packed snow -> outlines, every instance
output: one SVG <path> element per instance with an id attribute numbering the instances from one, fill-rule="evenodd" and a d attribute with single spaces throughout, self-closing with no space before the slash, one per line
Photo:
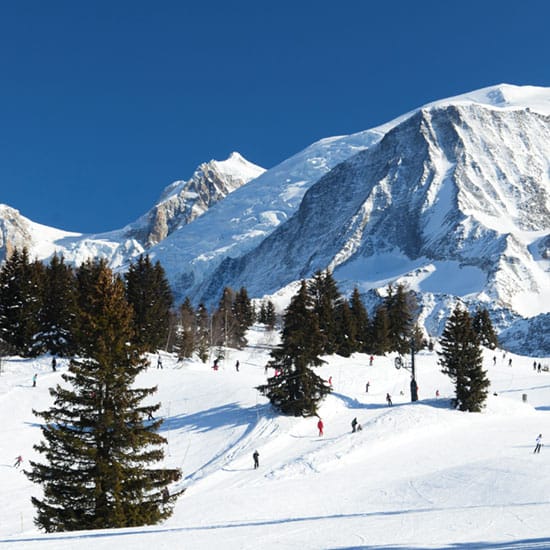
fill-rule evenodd
<path id="1" fill-rule="evenodd" d="M 31 495 L 40 495 L 40 487 L 31 483 L 23 473 L 30 460 L 42 459 L 32 448 L 42 437 L 33 409 L 42 410 L 52 405 L 48 388 L 61 382 L 68 362 L 59 359 L 57 372 L 51 372 L 50 356 L 35 359 L 3 358 L 0 377 L 0 410 L 3 420 L 0 429 L 0 546 L 7 549 L 95 549 L 130 548 L 137 550 L 184 548 L 203 549 L 423 549 L 521 549 L 550 547 L 550 453 L 545 446 L 540 454 L 533 454 L 536 436 L 542 432 L 544 441 L 550 439 L 550 384 L 549 359 L 517 356 L 500 350 L 484 352 L 484 365 L 491 381 L 490 395 L 484 413 L 463 413 L 451 409 L 452 383 L 439 369 L 435 352 L 422 351 L 415 358 L 420 400 L 410 404 L 408 370 L 394 368 L 395 355 L 369 357 L 360 353 L 347 358 L 332 355 L 318 373 L 333 384 L 333 393 L 322 403 L 319 413 L 324 422 L 324 436 L 318 436 L 317 419 L 278 416 L 254 388 L 265 381 L 265 366 L 278 335 L 258 326 L 249 332 L 249 346 L 241 351 L 227 350 L 218 372 L 196 360 L 177 361 L 174 356 L 161 352 L 163 369 L 156 368 L 157 358 L 151 355 L 151 367 L 139 377 L 139 385 L 159 385 L 155 400 L 161 402 L 162 433 L 167 439 L 165 466 L 182 468 L 183 478 L 172 490 L 186 487 L 170 519 L 159 525 L 127 529 L 45 534 L 34 527 Z M 350 424 L 356 416 L 363 430 L 352 434 Z M 254 471 L 252 453 L 259 450 L 261 466 Z M 17 455 L 24 457 L 21 469 L 12 466 Z M 386 392 L 392 394 L 393 407 L 386 405 Z M 38 373 L 37 387 L 32 387 L 32 375 Z M 541 362 L 541 373 L 532 367 Z"/>

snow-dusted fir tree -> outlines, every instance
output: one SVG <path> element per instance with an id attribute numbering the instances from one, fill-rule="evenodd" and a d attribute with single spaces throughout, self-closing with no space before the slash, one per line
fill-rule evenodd
<path id="1" fill-rule="evenodd" d="M 41 350 L 59 356 L 71 356 L 75 350 L 75 342 L 74 331 L 77 312 L 76 307 L 77 300 L 76 293 L 76 279 L 72 267 L 64 263 L 64 258 L 55 254 L 45 269 L 43 280 L 43 296 L 40 310 L 38 315 L 39 327 L 35 338 L 36 346 Z"/>
<path id="2" fill-rule="evenodd" d="M 258 387 L 259 391 L 268 397 L 273 406 L 285 414 L 291 414 L 297 416 L 312 416 L 317 414 L 317 408 L 319 403 L 331 390 L 324 380 L 313 371 L 312 367 L 319 366 L 324 362 L 321 358 L 324 340 L 320 332 L 316 314 L 312 311 L 313 305 L 305 281 L 302 281 L 299 291 L 292 299 L 285 313 L 280 346 L 273 351 L 269 366 L 273 369 L 274 375 L 267 379 L 267 383 Z"/>
<path id="3" fill-rule="evenodd" d="M 456 405 L 459 410 L 471 412 L 479 412 L 484 406 L 490 384 L 482 365 L 482 353 L 478 336 L 472 325 L 472 320 L 468 312 L 457 304 L 447 321 L 440 340 L 441 350 L 438 354 L 443 373 L 448 375 L 455 384 L 456 400 Z"/>
<path id="4" fill-rule="evenodd" d="M 498 339 L 491 320 L 488 310 L 485 308 L 478 307 L 472 321 L 474 329 L 478 335 L 481 344 L 491 349 L 495 349 L 498 345 Z"/>
<path id="5" fill-rule="evenodd" d="M 165 348 L 169 336 L 170 318 L 170 313 L 173 303 L 173 296 L 164 270 L 158 260 L 154 265 L 150 260 L 149 256 L 140 256 L 138 260 L 131 264 L 125 275 L 126 283 L 126 293 L 128 301 L 134 309 L 134 319 L 137 342 L 143 346 L 145 350 L 152 352 Z"/>
<path id="6" fill-rule="evenodd" d="M 44 270 L 43 265 L 39 261 L 30 262 L 27 249 L 19 250 L 15 248 L 0 269 L 0 336 L 8 348 L 13 352 L 23 356 L 36 356 L 43 351 L 37 344 L 35 336 L 39 330 L 39 315 L 42 305 Z"/>
<path id="7" fill-rule="evenodd" d="M 42 428 L 44 440 L 34 447 L 43 455 L 44 462 L 32 461 L 28 477 L 43 486 L 43 498 L 32 497 L 37 514 L 34 522 L 47 532 L 136 526 L 156 523 L 170 515 L 176 496 L 166 494 L 167 485 L 181 477 L 180 470 L 156 467 L 164 456 L 163 446 L 167 441 L 157 433 L 162 420 L 152 420 L 150 414 L 159 408 L 159 404 L 143 404 L 143 400 L 155 393 L 156 389 L 135 387 L 135 378 L 147 365 L 138 348 L 133 342 L 134 330 L 131 306 L 126 302 L 124 284 L 103 262 L 88 262 L 81 276 L 85 276 L 88 295 L 79 312 L 80 318 L 79 358 L 71 360 L 68 372 L 63 375 L 64 384 L 50 389 L 54 404 L 47 410 L 34 413 L 44 421 Z"/>

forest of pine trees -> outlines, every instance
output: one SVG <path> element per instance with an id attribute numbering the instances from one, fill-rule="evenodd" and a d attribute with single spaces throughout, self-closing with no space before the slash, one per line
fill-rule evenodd
<path id="1" fill-rule="evenodd" d="M 414 323 L 417 310 L 414 294 L 401 285 L 389 286 L 385 297 L 379 305 L 371 323 L 357 287 L 353 292 L 349 301 L 343 297 L 339 290 L 331 272 L 327 271 L 316 273 L 309 283 L 302 281 L 298 294 L 294 296 L 284 315 L 281 345 L 272 352 L 272 359 L 268 366 L 274 371 L 265 384 L 258 387 L 259 391 L 269 398 L 274 407 L 286 414 L 309 416 L 316 415 L 319 402 L 331 390 L 314 372 L 313 368 L 322 364 L 321 355 L 338 354 L 347 358 L 354 352 L 382 354 L 393 351 L 403 354 L 410 352 L 412 342 L 416 350 L 421 349 L 425 343 L 418 336 L 418 328 Z"/>

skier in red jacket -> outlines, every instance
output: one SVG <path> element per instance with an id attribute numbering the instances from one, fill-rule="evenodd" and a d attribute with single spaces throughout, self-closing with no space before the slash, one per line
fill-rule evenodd
<path id="1" fill-rule="evenodd" d="M 323 436 L 323 431 L 324 425 L 321 419 L 319 418 L 317 425 L 319 432 L 319 436 Z"/>

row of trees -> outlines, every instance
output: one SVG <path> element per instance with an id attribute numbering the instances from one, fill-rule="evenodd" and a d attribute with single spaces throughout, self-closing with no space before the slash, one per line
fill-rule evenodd
<path id="1" fill-rule="evenodd" d="M 246 345 L 246 332 L 256 321 L 264 324 L 271 330 L 275 327 L 276 321 L 275 307 L 271 301 L 262 302 L 257 313 L 244 286 L 237 292 L 226 286 L 216 308 L 211 315 L 202 303 L 195 309 L 188 297 L 178 310 L 178 314 L 174 320 L 176 337 L 172 349 L 181 359 L 191 357 L 195 352 L 202 361 L 206 362 L 211 349 L 216 348 L 230 347 L 241 349 Z"/>
<path id="2" fill-rule="evenodd" d="M 390 286 L 371 320 L 356 288 L 349 302 L 342 297 L 330 272 L 317 272 L 309 283 L 302 281 L 299 291 L 292 299 L 284 315 L 281 343 L 272 353 L 269 365 L 274 373 L 258 389 L 281 413 L 305 416 L 316 415 L 319 403 L 331 390 L 330 386 L 312 370 L 323 363 L 321 355 L 339 354 L 346 357 L 355 352 L 382 354 L 388 352 L 409 353 L 413 344 L 415 351 L 427 345 L 416 324 L 417 308 L 415 296 L 402 285 Z M 456 404 L 460 410 L 476 411 L 480 409 L 486 397 L 487 380 L 481 364 L 481 344 L 495 348 L 497 341 L 487 310 L 478 309 L 473 317 L 458 307 L 449 318 L 441 340 L 441 363 L 443 370 L 455 383 L 457 393 Z"/>
<path id="3" fill-rule="evenodd" d="M 81 313 L 93 308 L 91 287 L 96 284 L 99 274 L 108 268 L 104 260 L 88 260 L 76 269 L 66 264 L 61 256 L 54 255 L 47 266 L 38 260 L 30 262 L 26 248 L 19 252 L 16 248 L 0 269 L 0 338 L 7 351 L 28 357 L 48 353 L 53 355 L 70 357 L 83 347 L 82 338 L 89 320 Z M 132 308 L 133 342 L 145 351 L 153 351 L 165 345 L 169 328 L 170 312 L 173 306 L 172 294 L 163 269 L 158 262 L 153 265 L 148 257 L 140 257 L 128 270 L 122 280 L 125 298 Z"/>
<path id="4" fill-rule="evenodd" d="M 81 348 L 82 322 L 81 312 L 90 306 L 90 288 L 98 272 L 107 266 L 103 260 L 90 260 L 75 268 L 65 263 L 63 257 L 54 255 L 48 265 L 38 261 L 30 261 L 26 250 L 15 249 L 0 270 L 0 352 L 17 354 L 27 357 L 48 353 L 62 357 L 71 357 Z M 225 288 L 217 308 L 211 314 L 202 303 L 195 309 L 188 298 L 176 311 L 172 293 L 163 268 L 159 262 L 153 264 L 148 256 L 142 256 L 131 264 L 123 277 L 125 296 L 133 311 L 134 342 L 144 351 L 154 352 L 160 349 L 175 351 L 183 358 L 197 352 L 203 361 L 207 360 L 210 348 L 225 346 L 241 348 L 246 344 L 245 332 L 257 319 L 273 329 L 276 321 L 275 309 L 271 301 L 264 302 L 256 313 L 246 291 L 243 287 L 238 292 Z"/>
<path id="5" fill-rule="evenodd" d="M 281 343 L 272 353 L 272 358 L 269 364 L 274 373 L 259 389 L 277 409 L 286 414 L 309 416 L 316 415 L 319 402 L 331 391 L 330 386 L 313 371 L 312 367 L 320 366 L 323 362 L 321 355 L 339 354 L 346 357 L 355 352 L 361 352 L 382 354 L 388 352 L 406 353 L 410 348 L 411 338 L 415 336 L 416 301 L 413 294 L 401 285 L 388 287 L 387 294 L 378 308 L 371 322 L 357 288 L 353 292 L 350 300 L 345 299 L 339 291 L 331 271 L 316 273 L 310 282 L 302 281 L 299 291 L 292 299 L 284 315 Z"/>

